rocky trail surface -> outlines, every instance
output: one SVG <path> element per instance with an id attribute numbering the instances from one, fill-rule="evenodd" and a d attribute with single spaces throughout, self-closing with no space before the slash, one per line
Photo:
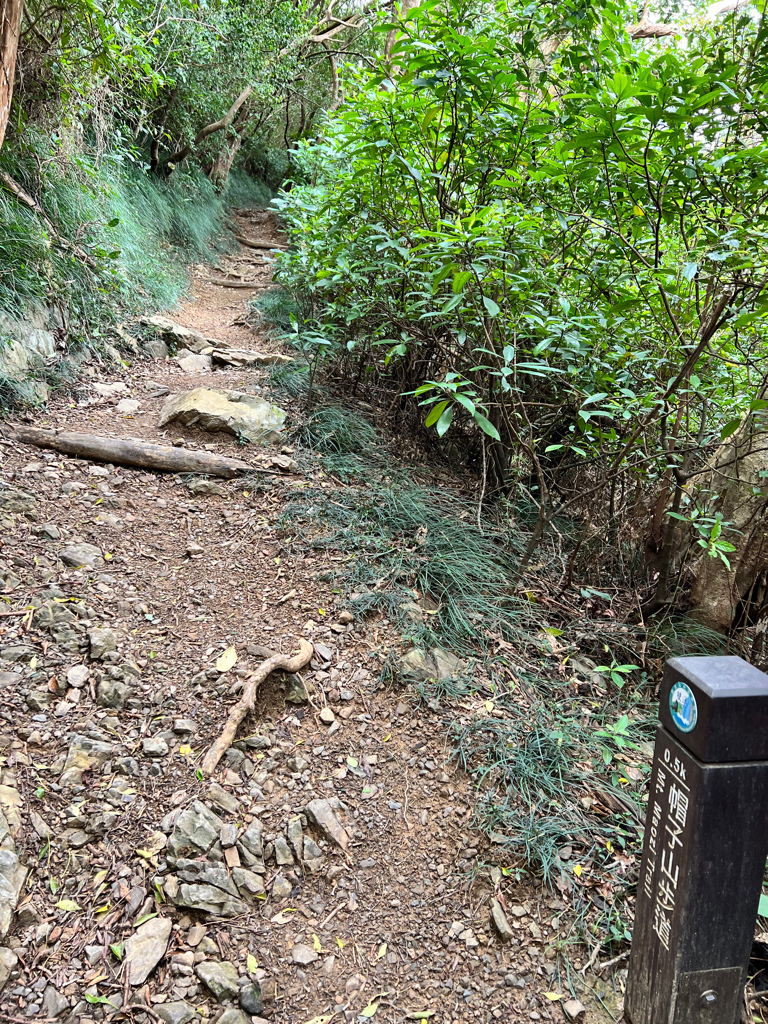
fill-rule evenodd
<path id="1" fill-rule="evenodd" d="M 266 397 L 269 364 L 287 357 L 243 319 L 249 289 L 222 287 L 212 279 L 268 287 L 272 272 L 260 253 L 245 247 L 213 269 L 197 268 L 191 299 L 170 321 L 155 320 L 150 359 L 137 351 L 121 369 L 90 365 L 74 396 L 58 397 L 31 419 L 36 425 L 215 452 L 249 461 L 256 473 L 231 480 L 180 476 L 71 457 L 0 437 L 0 1020 L 99 1021 L 325 1024 L 330 1021 L 433 1022 L 564 1019 L 562 1003 L 547 999 L 560 903 L 548 892 L 522 888 L 503 875 L 473 823 L 474 793 L 451 761 L 444 721 L 408 693 L 378 686 L 381 647 L 398 648 L 399 639 L 387 620 L 359 621 L 331 582 L 336 554 L 287 540 L 281 514 L 288 496 L 308 484 L 282 432 L 285 416 Z M 311 662 L 297 675 L 272 674 L 256 694 L 256 706 L 211 777 L 200 769 L 247 677 L 272 651 L 294 654 L 303 638 L 313 645 Z M 245 236 L 278 238 L 266 213 L 244 214 L 239 228 Z M 451 658 L 437 651 L 437 669 L 451 671 Z M 318 467 L 313 483 L 332 488 Z M 269 445 L 237 443 L 244 436 Z"/>

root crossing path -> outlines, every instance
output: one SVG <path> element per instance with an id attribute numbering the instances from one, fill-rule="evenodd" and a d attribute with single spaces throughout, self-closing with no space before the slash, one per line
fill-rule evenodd
<path id="1" fill-rule="evenodd" d="M 406 646 L 385 618 L 359 619 L 334 580 L 340 556 L 297 533 L 283 509 L 298 489 L 336 487 L 318 465 L 297 467 L 289 444 L 241 445 L 232 435 L 174 421 L 159 427 L 159 414 L 168 397 L 199 387 L 260 397 L 270 392 L 270 366 L 180 365 L 188 356 L 149 359 L 138 354 L 124 368 L 92 363 L 73 395 L 59 396 L 25 420 L 35 426 L 175 446 L 245 460 L 261 471 L 230 480 L 187 476 L 77 458 L 24 443 L 9 432 L 0 441 L 0 634 L 2 898 L 0 902 L 0 1017 L 6 1020 L 216 1022 L 223 1024 L 325 1024 L 353 1020 L 455 1022 L 563 1019 L 561 1007 L 543 996 L 551 986 L 550 922 L 562 905 L 546 893 L 521 888 L 501 877 L 492 849 L 473 828 L 474 793 L 452 765 L 445 721 L 407 689 L 376 686 L 384 654 Z M 191 300 L 169 316 L 184 327 L 236 349 L 275 355 L 279 345 L 246 321 L 248 290 L 223 288 L 212 280 L 247 281 L 257 293 L 271 285 L 264 251 L 245 247 L 213 267 L 195 267 Z M 204 765 L 251 675 L 275 652 L 290 658 L 309 645 L 312 659 L 295 675 L 273 672 L 255 688 L 233 743 Z M 246 239 L 279 240 L 267 213 L 244 213 L 237 228 Z M 490 920 L 495 897 L 510 923 L 504 942 Z M 287 429 L 300 411 L 286 396 Z"/>

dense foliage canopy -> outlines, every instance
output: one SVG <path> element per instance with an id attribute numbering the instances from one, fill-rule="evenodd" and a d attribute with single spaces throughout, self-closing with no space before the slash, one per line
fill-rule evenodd
<path id="1" fill-rule="evenodd" d="M 479 4 L 456 0 L 428 0 L 407 14 L 390 61 L 360 82 L 355 95 L 328 125 L 321 144 L 302 146 L 305 182 L 280 200 L 296 246 L 283 260 L 282 279 L 302 301 L 303 319 L 295 327 L 307 350 L 344 359 L 355 379 L 373 379 L 427 405 L 426 425 L 442 436 L 464 432 L 468 451 L 482 441 L 481 461 L 496 493 L 526 493 L 538 513 L 523 567 L 555 516 L 579 511 L 587 532 L 643 547 L 654 607 L 669 600 L 672 565 L 680 554 L 679 519 L 687 522 L 686 542 L 724 565 L 732 548 L 717 510 L 718 491 L 699 479 L 721 440 L 740 429 L 741 415 L 764 410 L 764 320 L 768 305 L 766 128 L 768 116 L 766 29 L 762 17 L 749 7 L 714 16 L 688 14 L 688 22 L 643 41 L 629 6 Z"/>

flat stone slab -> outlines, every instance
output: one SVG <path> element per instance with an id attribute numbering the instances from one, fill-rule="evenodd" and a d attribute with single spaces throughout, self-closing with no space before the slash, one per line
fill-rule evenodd
<path id="1" fill-rule="evenodd" d="M 142 985 L 151 972 L 165 954 L 173 923 L 170 918 L 158 917 L 150 920 L 138 928 L 134 935 L 127 940 L 125 946 L 125 959 L 126 969 L 130 968 L 129 983 L 133 986 Z"/>

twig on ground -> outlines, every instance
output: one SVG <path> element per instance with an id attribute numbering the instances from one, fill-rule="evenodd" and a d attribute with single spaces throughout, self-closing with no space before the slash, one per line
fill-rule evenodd
<path id="1" fill-rule="evenodd" d="M 598 964 L 595 969 L 595 973 L 599 973 L 608 968 L 628 958 L 631 952 L 627 951 L 611 959 L 602 964 Z"/>

